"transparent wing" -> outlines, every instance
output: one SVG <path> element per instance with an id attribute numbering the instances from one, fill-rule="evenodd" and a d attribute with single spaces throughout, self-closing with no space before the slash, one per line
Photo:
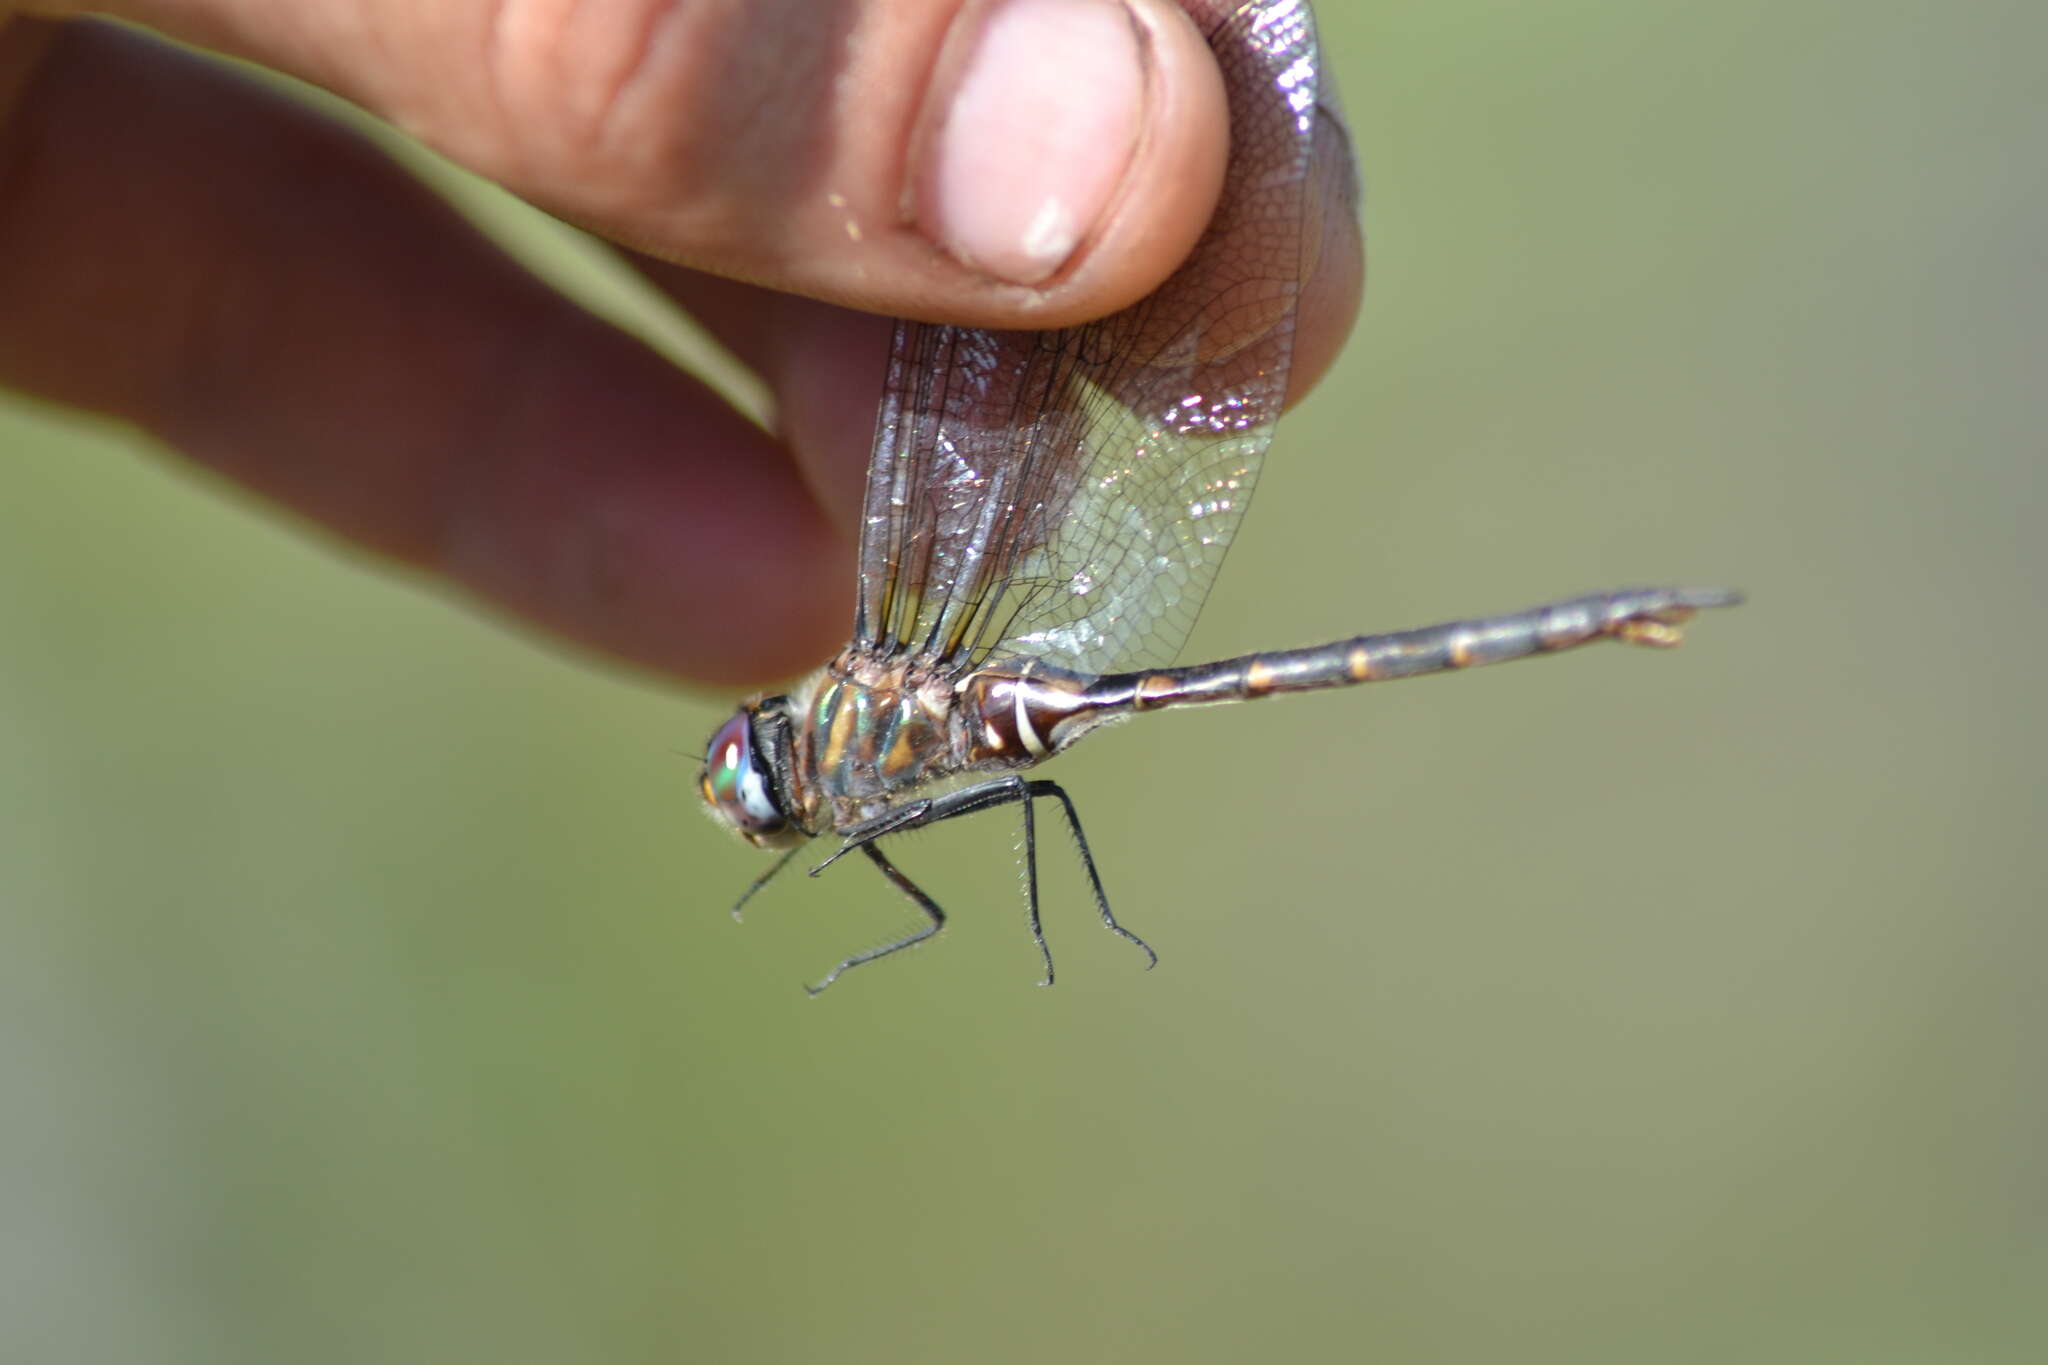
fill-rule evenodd
<path id="1" fill-rule="evenodd" d="M 1309 223 L 1312 179 L 1352 175 L 1349 147 L 1330 91 L 1319 91 L 1316 39 L 1307 0 L 1182 0 L 1205 31 L 1225 75 L 1233 140 L 1217 213 L 1188 261 L 1152 295 L 1116 315 L 1084 326 L 1051 332 L 1005 332 L 906 322 L 897 327 L 873 450 L 864 513 L 856 645 L 967 667 L 993 655 L 1035 657 L 1087 673 L 1171 662 L 1190 632 L 1246 505 L 1286 392 L 1297 298 L 1317 235 Z"/>

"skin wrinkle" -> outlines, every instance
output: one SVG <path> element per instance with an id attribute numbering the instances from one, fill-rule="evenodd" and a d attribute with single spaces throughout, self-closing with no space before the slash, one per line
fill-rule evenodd
<path id="1" fill-rule="evenodd" d="M 613 128 L 623 93 L 649 58 L 653 34 L 676 10 L 676 0 L 658 0 L 640 5 L 638 22 L 616 2 L 591 5 L 584 0 L 493 0 L 488 27 L 485 82 L 509 144 L 519 152 L 529 176 L 536 158 L 543 164 L 614 164 Z"/>
<path id="2" fill-rule="evenodd" d="M 333 87 L 345 98 L 369 105 L 373 113 L 427 146 L 489 179 L 513 182 L 532 171 L 529 140 L 518 135 L 523 128 L 548 126 L 546 119 L 522 120 L 502 76 L 507 67 L 503 37 L 517 0 L 485 0 L 481 7 L 417 5 L 416 0 L 396 0 L 406 17 L 393 24 L 371 23 L 364 25 L 382 54 L 391 46 L 380 37 L 390 27 L 413 49 L 438 41 L 451 52 L 472 51 L 477 54 L 474 79 L 456 79 L 422 90 L 412 83 L 386 89 L 349 81 Z M 441 21 L 441 29 L 451 29 L 450 15 L 470 15 L 474 21 L 459 32 L 439 33 L 421 18 L 422 12 Z M 380 63 L 383 69 L 411 73 L 415 64 L 394 56 Z M 361 8 L 383 12 L 380 0 L 362 0 Z M 465 77 L 471 68 L 459 67 Z"/>
<path id="3" fill-rule="evenodd" d="M 888 179 L 898 186 L 894 207 L 896 228 L 915 232 L 915 196 L 912 186 L 913 169 L 922 155 L 923 143 L 928 140 L 930 128 L 919 126 L 929 121 L 930 113 L 925 107 L 941 81 L 952 79 L 945 69 L 953 34 L 961 24 L 968 5 L 975 0 L 962 0 L 956 3 L 939 40 L 929 46 L 927 62 L 914 87 L 923 93 L 910 106 L 903 136 L 894 140 L 895 156 L 888 169 Z M 834 89 L 834 101 L 842 126 L 851 116 L 849 96 L 857 97 L 861 93 L 856 89 Z"/>
<path id="4" fill-rule="evenodd" d="M 355 26 L 357 39 L 374 54 L 374 60 L 368 65 L 368 69 L 404 70 L 405 60 L 396 52 L 399 44 L 406 41 L 404 25 L 394 26 L 385 20 L 382 9 L 375 4 L 365 3 L 358 9 L 359 21 Z M 345 98 L 360 101 L 364 93 L 345 88 L 337 91 Z M 348 7 L 343 7 L 341 13 L 346 16 Z"/>
<path id="5" fill-rule="evenodd" d="M 798 139 L 782 133 L 793 102 L 819 103 L 805 88 L 816 81 L 819 19 L 815 0 L 762 0 L 739 6 L 717 0 L 643 0 L 633 9 L 576 0 L 495 0 L 489 33 L 482 41 L 489 67 L 485 77 L 510 142 L 539 174 L 524 177 L 546 198 L 552 171 L 578 166 L 577 193 L 606 195 L 609 203 L 582 205 L 565 216 L 584 220 L 611 215 L 663 218 L 673 236 L 752 239 L 751 223 L 784 215 L 785 206 L 756 202 L 762 189 L 780 190 L 789 167 L 816 161 L 807 149 L 813 117 L 797 118 Z M 757 37 L 779 23 L 806 38 L 795 61 L 783 44 L 771 55 Z M 464 132 L 423 123 L 410 127 L 444 150 L 465 145 Z M 509 152 L 501 146 L 475 165 L 502 178 Z M 778 119 L 760 119 L 751 112 L 772 102 Z M 784 17 L 763 13 L 772 3 L 788 11 Z"/>
<path id="6" fill-rule="evenodd" d="M 827 139 L 831 58 L 850 7 L 842 1 L 826 9 L 815 0 L 758 0 L 746 5 L 678 1 L 654 31 L 614 106 L 607 134 L 609 149 L 647 190 L 647 209 L 656 213 L 679 202 L 687 205 L 684 216 L 722 239 L 750 235 L 748 224 L 800 216 L 835 149 Z M 762 32 L 798 34 L 802 43 L 759 41 Z M 775 117 L 762 117 L 759 110 L 773 106 Z"/>
<path id="7" fill-rule="evenodd" d="M 783 196 L 775 212 L 792 212 L 822 194 L 821 179 L 838 154 L 831 138 L 841 125 L 832 115 L 837 82 L 832 78 L 851 50 L 848 40 L 857 10 L 844 0 L 826 7 L 811 0 L 762 0 L 750 12 L 785 37 L 772 46 L 757 39 L 762 30 L 753 23 L 734 25 L 720 81 L 706 96 L 724 110 L 730 133 L 721 169 L 746 186 L 750 197 L 773 191 Z M 773 132 L 780 119 L 764 116 L 765 108 L 787 109 L 793 101 L 801 101 L 804 116 L 788 125 L 801 131 L 793 144 Z M 758 170 L 781 157 L 785 176 L 764 183 Z"/>
<path id="8" fill-rule="evenodd" d="M 712 269 L 731 279 L 788 288 L 778 256 L 756 256 L 759 247 L 786 248 L 781 232 L 800 238 L 826 201 L 826 176 L 843 151 L 832 138 L 844 110 L 844 88 L 867 75 L 857 70 L 861 46 L 850 20 L 864 15 L 885 26 L 900 25 L 903 10 L 879 17 L 848 0 L 834 0 L 832 15 L 846 18 L 844 26 L 820 14 L 819 0 L 759 0 L 736 6 L 747 22 L 740 22 L 717 3 L 677 1 L 610 110 L 602 162 L 624 174 L 593 176 L 582 184 L 612 190 L 609 204 L 568 206 L 529 194 L 565 220 L 583 225 L 630 251 L 684 267 Z M 779 25 L 806 35 L 800 67 L 752 36 Z M 886 210 L 868 209 L 861 221 L 894 226 Z M 848 211 L 834 208 L 829 232 L 838 235 Z M 869 106 L 859 114 L 864 130 L 875 127 L 875 109 Z M 677 247 L 688 241 L 710 244 L 702 256 Z M 800 96 L 806 103 L 801 117 L 791 117 L 790 104 Z M 636 148 L 630 155 L 612 156 L 610 148 Z M 885 269 L 898 263 L 884 255 Z"/>
<path id="9" fill-rule="evenodd" d="M 672 2 L 652 8 L 632 47 L 630 56 L 610 82 L 610 88 L 600 104 L 602 114 L 592 121 L 591 144 L 608 156 L 633 147 L 637 142 L 626 119 L 629 110 L 643 98 L 649 86 L 659 89 L 659 64 L 670 59 L 678 34 L 687 32 L 685 3 Z M 598 22 L 605 20 L 601 12 Z"/>
<path id="10" fill-rule="evenodd" d="M 520 0 L 497 0 L 485 23 L 482 59 L 486 97 L 500 127 L 510 126 L 502 79 L 506 30 L 513 8 Z"/>

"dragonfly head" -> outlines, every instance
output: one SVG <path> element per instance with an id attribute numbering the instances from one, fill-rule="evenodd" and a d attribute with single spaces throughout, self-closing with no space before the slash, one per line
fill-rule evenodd
<path id="1" fill-rule="evenodd" d="M 782 809 L 768 757 L 756 739 L 755 717 L 773 703 L 754 702 L 743 707 L 721 725 L 710 740 L 699 782 L 703 798 L 715 817 L 757 847 L 769 849 L 791 847 L 806 838 Z"/>

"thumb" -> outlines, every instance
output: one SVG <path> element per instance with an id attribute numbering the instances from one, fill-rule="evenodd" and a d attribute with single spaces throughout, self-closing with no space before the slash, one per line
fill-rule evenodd
<path id="1" fill-rule="evenodd" d="M 675 263 L 864 310 L 995 327 L 1053 327 L 1108 313 L 1149 293 L 1193 247 L 1212 209 L 1228 147 L 1222 83 L 1201 35 L 1172 0 L 617 0 L 600 6 L 550 0 L 124 0 L 89 7 L 273 67 L 333 90 L 413 133 L 453 160 L 596 232 Z M 29 0 L 29 12 L 83 11 L 80 0 Z"/>

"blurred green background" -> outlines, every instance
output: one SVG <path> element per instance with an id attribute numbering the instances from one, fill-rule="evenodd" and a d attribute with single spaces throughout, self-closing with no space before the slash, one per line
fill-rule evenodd
<path id="1" fill-rule="evenodd" d="M 1097 927 L 1069 859 L 1053 857 L 1049 918 L 1062 984 L 1036 991 L 1009 819 L 968 821 L 911 840 L 902 861 L 956 911 L 940 943 L 805 1001 L 798 984 L 911 918 L 865 868 L 773 886 L 739 928 L 725 909 L 761 864 L 695 812 L 693 753 L 730 702 L 629 680 L 312 540 L 118 433 L 22 404 L 0 407 L 0 1209 L 0 1356 L 25 1361 L 1481 1361 L 2034 1361 L 2048 1356 L 2044 925 L 2040 606 L 2048 9 L 2020 3 L 1349 0 L 1322 14 L 1367 171 L 1373 286 L 1343 368 L 1289 424 L 1190 657 L 1411 625 L 1627 582 L 1734 582 L 1754 595 L 1671 656 L 1613 649 L 1458 678 L 1133 724 L 1063 760 L 1122 914 L 1163 952 L 1155 974 Z M 495 207 L 510 234 L 621 317 L 652 317 L 571 233 Z"/>

